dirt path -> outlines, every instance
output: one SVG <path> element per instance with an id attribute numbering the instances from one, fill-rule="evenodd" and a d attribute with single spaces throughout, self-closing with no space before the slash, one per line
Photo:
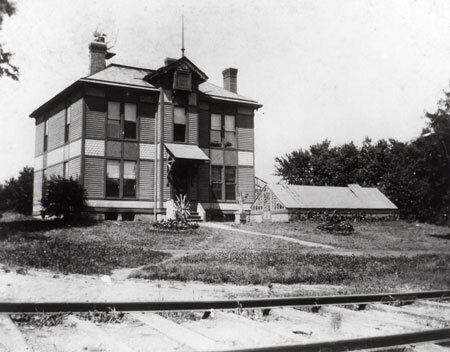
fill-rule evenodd
<path id="1" fill-rule="evenodd" d="M 233 227 L 225 224 L 212 222 L 201 223 L 201 226 L 220 229 L 229 231 L 233 231 L 246 234 L 269 237 L 283 240 L 289 242 L 296 243 L 308 247 L 328 249 L 335 249 L 335 247 L 328 245 L 312 242 L 300 240 L 292 238 L 279 235 L 270 234 L 239 229 Z"/>
<path id="2" fill-rule="evenodd" d="M 199 282 L 187 282 L 135 279 L 124 279 L 124 275 L 117 275 L 116 271 L 112 276 L 88 275 L 82 275 L 76 274 L 64 275 L 45 270 L 29 269 L 27 275 L 20 275 L 15 272 L 15 267 L 8 274 L 0 269 L 0 301 L 6 302 L 35 301 L 116 301 L 182 300 L 223 299 L 279 296 L 292 295 L 335 294 L 347 288 L 343 286 L 323 285 L 305 285 L 299 284 L 289 285 L 273 284 L 270 289 L 267 285 L 255 285 L 207 284 Z"/>

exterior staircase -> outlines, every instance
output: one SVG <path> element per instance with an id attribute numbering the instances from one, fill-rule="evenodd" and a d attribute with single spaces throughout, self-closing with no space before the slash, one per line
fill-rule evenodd
<path id="1" fill-rule="evenodd" d="M 201 217 L 197 211 L 190 211 L 190 214 L 187 219 L 188 219 L 189 222 L 202 222 L 202 221 Z"/>
<path id="2" fill-rule="evenodd" d="M 190 214 L 188 217 L 188 221 L 191 222 L 202 222 L 202 218 L 201 217 L 197 211 L 197 202 L 195 201 L 190 203 Z"/>

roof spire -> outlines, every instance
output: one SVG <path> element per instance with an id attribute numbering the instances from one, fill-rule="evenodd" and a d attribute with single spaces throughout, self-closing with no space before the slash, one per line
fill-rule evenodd
<path id="1" fill-rule="evenodd" d="M 184 54 L 185 50 L 184 45 L 184 5 L 182 8 L 182 49 L 181 47 L 182 57 L 186 56 Z"/>

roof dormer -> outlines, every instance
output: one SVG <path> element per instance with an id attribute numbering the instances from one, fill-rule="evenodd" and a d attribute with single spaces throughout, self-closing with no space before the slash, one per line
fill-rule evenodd
<path id="1" fill-rule="evenodd" d="M 144 80 L 156 87 L 163 87 L 164 89 L 188 91 L 189 92 L 198 92 L 198 85 L 208 80 L 207 75 L 202 71 L 186 57 L 183 57 L 177 60 L 167 58 L 165 61 L 165 65 L 157 70 L 147 75 Z"/>

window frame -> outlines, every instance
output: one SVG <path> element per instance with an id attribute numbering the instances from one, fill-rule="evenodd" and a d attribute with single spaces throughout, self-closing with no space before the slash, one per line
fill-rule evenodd
<path id="1" fill-rule="evenodd" d="M 139 103 L 137 102 L 130 102 L 111 99 L 106 99 L 106 112 L 105 131 L 105 135 L 107 140 L 133 141 L 139 142 L 139 113 L 138 115 Z M 135 106 L 135 138 L 125 137 L 125 126 L 126 122 L 132 122 L 132 120 L 127 120 L 125 117 L 126 106 L 127 104 Z M 109 136 L 108 127 L 109 121 L 118 121 L 119 127 L 119 137 Z M 110 103 L 115 103 L 119 104 L 119 119 L 110 118 Z"/>
<path id="2" fill-rule="evenodd" d="M 66 107 L 65 115 L 65 119 L 64 138 L 64 142 L 66 143 L 70 142 L 70 134 L 71 116 L 71 105 L 70 105 Z"/>
<path id="3" fill-rule="evenodd" d="M 217 200 L 222 200 L 223 198 L 223 186 L 224 182 L 223 177 L 223 171 L 224 167 L 220 165 L 211 165 L 211 197 Z M 219 168 L 220 170 L 221 171 L 217 174 L 220 175 L 220 182 L 218 181 L 214 181 L 213 178 L 213 168 Z M 220 193 L 220 198 L 216 197 L 214 190 L 214 185 L 220 185 L 220 189 L 221 195 Z"/>
<path id="4" fill-rule="evenodd" d="M 227 149 L 237 149 L 237 131 L 236 124 L 237 116 L 234 114 L 222 113 L 212 112 L 210 113 L 209 132 L 209 143 L 210 147 L 220 148 Z M 230 116 L 234 118 L 234 129 L 226 129 L 226 116 Z M 215 143 L 213 145 L 211 136 L 213 131 L 219 132 L 220 136 L 220 145 Z M 212 126 L 213 115 L 220 116 L 221 121 L 220 122 L 220 130 Z M 231 146 L 226 146 L 226 137 L 227 133 L 232 133 L 234 141 Z"/>
<path id="5" fill-rule="evenodd" d="M 139 199 L 138 189 L 139 179 L 139 164 L 138 160 L 123 159 L 115 158 L 105 158 L 105 173 L 104 180 L 105 184 L 104 189 L 104 199 L 113 199 L 130 200 Z M 112 196 L 107 194 L 108 170 L 108 162 L 118 162 L 119 166 L 119 176 L 118 181 L 119 179 L 118 190 L 118 196 Z M 124 166 L 126 162 L 131 162 L 135 163 L 135 186 L 134 184 L 135 190 L 135 197 L 124 196 L 124 183 L 125 178 L 124 171 Z"/>
<path id="6" fill-rule="evenodd" d="M 235 166 L 224 166 L 224 183 L 224 200 L 227 201 L 236 201 L 236 196 L 237 176 L 237 167 Z M 234 173 L 234 182 L 227 182 L 227 170 L 231 170 L 229 169 L 233 169 Z M 228 199 L 227 196 L 227 186 L 233 186 L 234 188 L 234 194 L 233 199 Z"/>
<path id="7" fill-rule="evenodd" d="M 43 148 L 43 152 L 47 152 L 48 148 L 48 139 L 49 131 L 48 120 L 45 120 L 44 123 L 44 133 Z"/>
<path id="8" fill-rule="evenodd" d="M 211 180 L 210 184 L 211 192 L 211 198 L 212 198 L 218 201 L 225 202 L 235 202 L 237 199 L 238 173 L 237 175 L 238 170 L 237 166 L 217 165 L 211 165 Z M 213 181 L 213 168 L 220 168 L 220 172 L 221 182 Z M 226 169 L 234 169 L 234 182 L 227 182 L 226 174 L 227 175 Z M 227 197 L 227 186 L 234 186 L 234 196 L 232 200 Z M 213 185 L 215 184 L 220 184 L 221 197 L 219 198 L 215 196 Z"/>

